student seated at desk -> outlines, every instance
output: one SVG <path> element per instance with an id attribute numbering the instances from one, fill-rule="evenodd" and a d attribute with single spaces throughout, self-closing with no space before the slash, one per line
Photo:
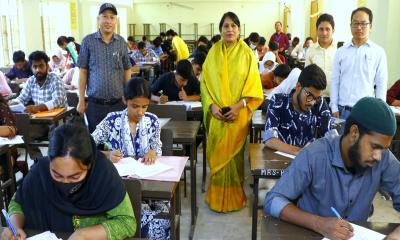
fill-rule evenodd
<path id="1" fill-rule="evenodd" d="M 154 163 L 157 157 L 162 155 L 161 147 L 159 122 L 157 116 L 151 113 L 146 112 L 148 106 L 150 102 L 150 90 L 146 82 L 142 79 L 132 78 L 127 84 L 124 90 L 124 97 L 127 107 L 126 109 L 120 112 L 115 112 L 109 113 L 103 121 L 101 121 L 92 134 L 96 144 L 108 144 L 110 148 L 109 151 L 103 153 L 113 162 L 118 162 L 121 158 L 129 156 L 143 159 L 145 163 L 150 164 Z M 156 201 L 151 204 L 142 204 L 142 227 L 141 231 L 142 237 L 147 237 L 151 239 L 165 239 L 169 234 L 169 221 L 164 219 L 157 219 L 153 217 L 167 208 L 164 203 Z"/>
<path id="2" fill-rule="evenodd" d="M 56 129 L 49 145 L 48 157 L 41 158 L 31 169 L 13 197 L 8 208 L 12 223 L 17 233 L 17 239 L 25 239 L 26 235 L 23 229 L 42 231 L 63 232 L 73 233 L 69 239 L 110 239 L 123 239 L 134 236 L 136 228 L 136 223 L 131 203 L 120 176 L 111 162 L 107 160 L 103 154 L 96 150 L 96 146 L 87 129 L 80 123 L 62 125 Z M 14 239 L 10 230 L 6 228 L 2 234 L 2 239 Z"/>
<path id="3" fill-rule="evenodd" d="M 291 68 L 286 64 L 279 64 L 275 69 L 269 72 L 263 72 L 260 76 L 263 89 L 271 89 L 276 87 L 281 84 L 281 82 L 287 78 L 291 71 Z"/>
<path id="4" fill-rule="evenodd" d="M 60 76 L 60 77 L 64 75 L 66 70 L 66 59 L 63 55 L 61 49 L 54 49 L 52 53 L 49 66 L 50 67 L 50 71 L 55 73 Z"/>
<path id="5" fill-rule="evenodd" d="M 25 82 L 29 77 L 33 75 L 30 64 L 26 61 L 25 57 L 25 53 L 22 51 L 17 51 L 13 53 L 13 58 L 14 66 L 8 71 L 10 72 L 5 73 L 6 77 L 10 80 L 14 80 L 15 79 L 17 84 L 19 84 Z"/>
<path id="6" fill-rule="evenodd" d="M 35 105 L 30 105 L 26 106 L 25 111 L 31 114 L 43 111 L 50 110 L 55 108 L 66 107 L 66 93 L 62 82 L 60 78 L 54 73 L 48 72 L 49 68 L 49 58 L 45 52 L 39 51 L 32 52 L 29 57 L 29 60 L 31 64 L 34 75 L 29 78 L 26 85 L 21 92 L 21 94 L 15 99 L 11 101 L 11 104 L 20 103 L 26 105 L 31 99 Z"/>
<path id="7" fill-rule="evenodd" d="M 187 60 L 182 60 L 177 63 L 176 71 L 163 74 L 153 83 L 151 88 L 152 96 L 151 98 L 152 100 L 163 104 L 169 101 L 177 101 L 181 100 L 186 101 L 200 101 L 200 84 L 194 75 L 191 63 Z"/>
<path id="8" fill-rule="evenodd" d="M 159 60 L 158 56 L 156 54 L 152 49 L 148 49 L 146 48 L 146 44 L 143 42 L 139 42 L 138 45 L 138 50 L 133 53 L 132 56 L 133 59 L 136 64 L 138 63 L 145 62 L 158 62 Z"/>
<path id="9" fill-rule="evenodd" d="M 275 94 L 270 100 L 267 112 L 267 118 L 263 140 L 266 146 L 270 148 L 291 154 L 297 155 L 302 148 L 310 142 L 315 140 L 318 136 L 322 136 L 331 129 L 331 115 L 328 106 L 321 96 L 322 91 L 326 88 L 326 77 L 323 71 L 317 65 L 313 64 L 306 67 L 301 73 L 295 89 L 289 94 Z"/>
<path id="10" fill-rule="evenodd" d="M 12 93 L 12 91 L 9 85 L 8 84 L 6 76 L 0 71 L 0 95 L 4 97 L 7 97 L 11 95 Z"/>
<path id="11" fill-rule="evenodd" d="M 49 68 L 48 61 L 49 63 L 49 58 L 45 52 L 41 51 L 35 51 L 30 54 L 29 59 L 34 75 L 29 78 L 26 85 L 22 90 L 19 96 L 15 99 L 9 101 L 10 105 L 21 103 L 26 106 L 25 108 L 25 112 L 32 114 L 43 111 L 50 110 L 57 108 L 67 107 L 66 94 L 62 80 L 54 73 L 48 72 Z M 31 139 L 36 139 L 44 137 L 47 137 L 49 130 L 49 126 L 41 124 L 30 124 L 30 135 Z M 39 156 L 42 156 L 38 147 L 30 147 L 29 150 L 30 157 L 33 159 Z M 33 101 L 33 105 L 27 105 L 31 101 Z"/>
<path id="12" fill-rule="evenodd" d="M 293 161 L 271 191 L 267 194 L 264 205 L 264 210 L 267 214 L 315 231 L 330 239 L 349 239 L 353 234 L 353 229 L 348 221 L 367 221 L 375 195 L 380 188 L 389 193 L 393 201 L 393 207 L 400 212 L 400 163 L 388 149 L 396 132 L 396 118 L 388 105 L 380 99 L 371 97 L 364 97 L 354 105 L 349 116 L 346 120 L 343 136 L 329 136 L 319 139 L 304 149 L 300 153 Z M 342 219 L 336 217 L 332 211 L 331 207 L 336 209 Z"/>
<path id="13" fill-rule="evenodd" d="M 201 75 L 203 64 L 204 63 L 207 56 L 207 53 L 202 51 L 198 51 L 193 57 L 193 58 L 191 61 L 194 76 L 200 81 L 201 77 Z"/>

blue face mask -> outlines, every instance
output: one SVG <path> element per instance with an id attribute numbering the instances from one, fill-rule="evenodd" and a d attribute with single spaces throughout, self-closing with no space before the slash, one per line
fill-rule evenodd
<path id="1" fill-rule="evenodd" d="M 253 51 L 256 47 L 256 45 L 252 44 L 250 44 L 250 47 Z"/>

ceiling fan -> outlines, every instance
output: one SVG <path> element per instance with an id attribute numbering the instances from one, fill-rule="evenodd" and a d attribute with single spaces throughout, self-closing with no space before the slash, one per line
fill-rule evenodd
<path id="1" fill-rule="evenodd" d="M 169 6 L 175 6 L 183 8 L 190 10 L 194 10 L 194 8 L 192 7 L 181 4 L 176 3 L 172 2 L 170 2 L 166 5 Z"/>

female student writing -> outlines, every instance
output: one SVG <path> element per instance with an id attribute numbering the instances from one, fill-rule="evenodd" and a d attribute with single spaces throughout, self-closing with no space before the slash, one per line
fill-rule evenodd
<path id="1" fill-rule="evenodd" d="M 75 124 L 65 124 L 56 129 L 49 145 L 48 157 L 43 157 L 33 166 L 13 197 L 9 206 L 9 214 L 18 237 L 14 238 L 12 233 L 7 227 L 2 234 L 2 239 L 26 239 L 26 234 L 23 229 L 58 232 L 71 232 L 70 240 L 83 239 L 110 240 L 123 239 L 134 236 L 136 228 L 135 219 L 132 206 L 122 181 L 116 170 L 108 160 L 100 152 L 96 151 L 95 143 L 91 138 L 88 130 L 81 125 Z"/>
<path id="2" fill-rule="evenodd" d="M 137 158 L 142 158 L 146 164 L 151 164 L 155 162 L 157 156 L 161 156 L 161 148 L 159 120 L 156 115 L 146 112 L 150 101 L 151 92 L 147 82 L 140 78 L 132 78 L 127 84 L 124 90 L 124 100 L 128 108 L 122 111 L 109 113 L 97 126 L 92 135 L 97 144 L 102 144 L 109 145 L 110 149 L 104 152 L 112 162 L 118 162 L 121 158 L 129 156 Z M 168 209 L 162 201 L 155 201 L 150 204 L 142 203 L 142 227 L 141 232 L 142 236 L 151 239 L 167 239 L 169 235 L 169 231 L 170 225 L 169 220 L 153 218 L 160 212 Z"/>

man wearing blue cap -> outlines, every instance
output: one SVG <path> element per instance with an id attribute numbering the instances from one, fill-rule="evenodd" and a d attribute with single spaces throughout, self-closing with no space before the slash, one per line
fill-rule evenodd
<path id="1" fill-rule="evenodd" d="M 122 101 L 124 81 L 129 80 L 131 76 L 129 56 L 125 40 L 120 36 L 114 32 L 117 25 L 117 11 L 114 5 L 110 3 L 103 3 L 99 10 L 98 20 L 99 30 L 96 32 L 88 35 L 83 39 L 79 56 L 78 63 L 80 69 L 79 76 L 79 102 L 76 110 L 82 115 L 86 112 L 90 132 L 94 131 L 98 123 L 110 112 L 119 111 L 123 109 L 124 105 Z M 85 98 L 85 90 L 88 97 L 88 104 L 86 107 Z"/>
<path id="2" fill-rule="evenodd" d="M 369 97 L 364 97 L 357 102 L 352 109 L 350 115 L 346 121 L 343 136 L 330 136 L 319 139 L 302 150 L 292 162 L 285 173 L 266 197 L 263 210 L 268 214 L 281 219 L 310 229 L 332 239 L 349 239 L 353 234 L 353 229 L 348 221 L 366 221 L 371 210 L 372 202 L 377 192 L 381 188 L 390 194 L 393 200 L 393 207 L 400 212 L 400 163 L 388 149 L 396 130 L 396 119 L 388 105 L 380 99 Z M 332 212 L 331 207 L 335 208 L 342 219 L 340 219 Z M 297 199 L 297 206 L 293 203 Z"/>

